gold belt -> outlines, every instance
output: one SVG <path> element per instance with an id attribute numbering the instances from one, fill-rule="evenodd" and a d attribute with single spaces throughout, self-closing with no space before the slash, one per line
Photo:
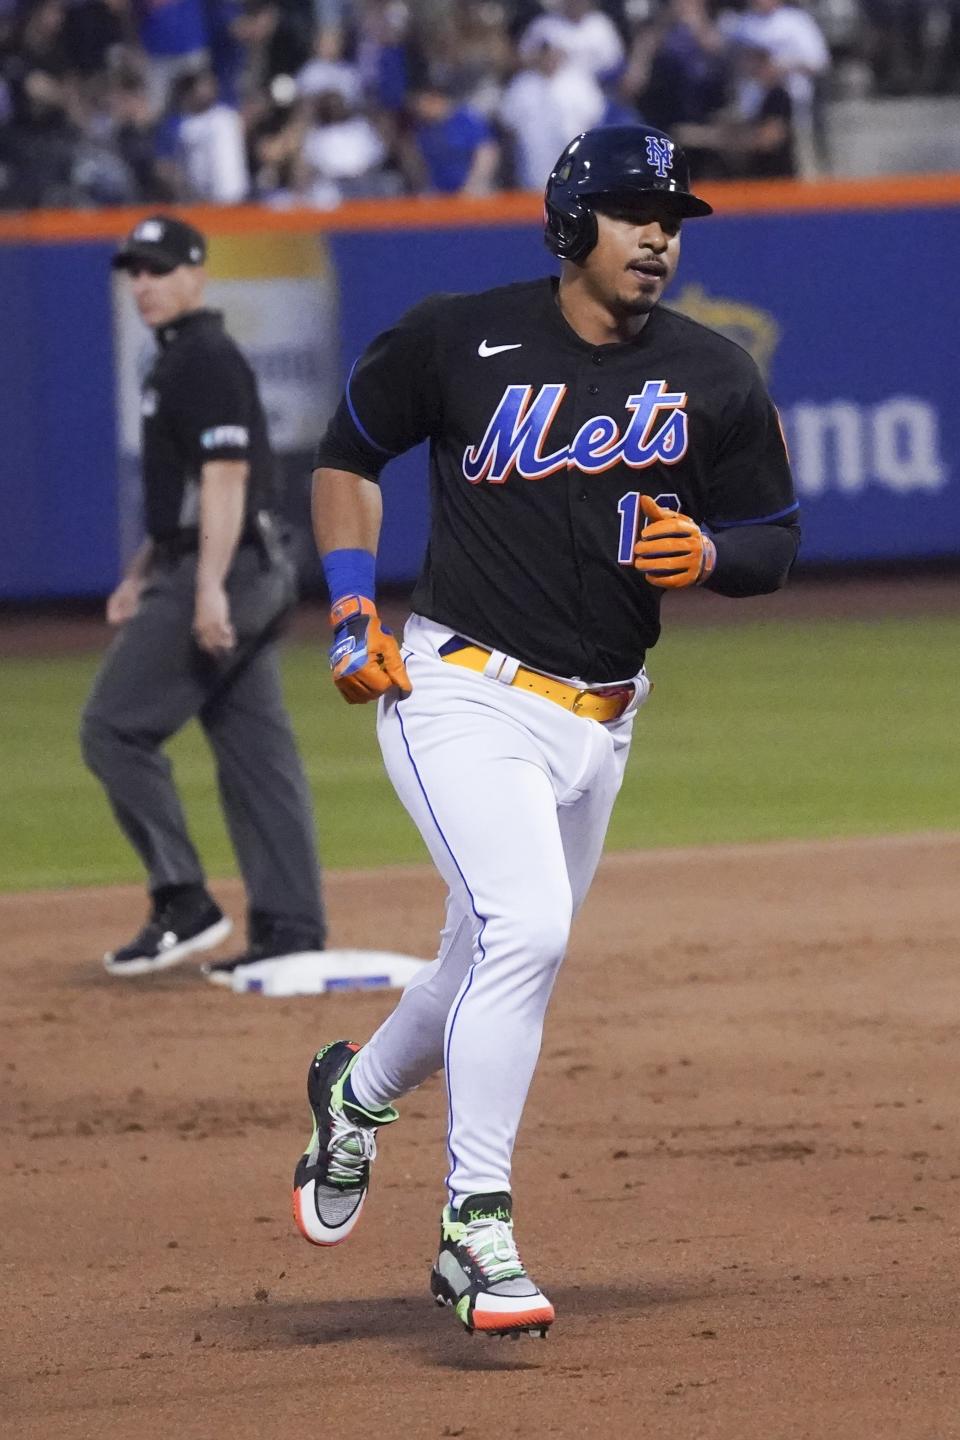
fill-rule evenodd
<path id="1" fill-rule="evenodd" d="M 604 723 L 620 718 L 635 695 L 635 686 L 631 683 L 588 689 L 581 689 L 533 670 L 519 666 L 510 684 L 515 688 L 527 690 L 549 700 L 578 715 Z M 482 673 L 486 667 L 492 652 L 477 646 L 467 644 L 441 655 L 444 662 Z"/>

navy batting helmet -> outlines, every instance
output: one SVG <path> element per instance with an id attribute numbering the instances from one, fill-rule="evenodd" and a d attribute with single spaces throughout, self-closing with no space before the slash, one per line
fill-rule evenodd
<path id="1" fill-rule="evenodd" d="M 710 215 L 713 207 L 690 192 L 689 168 L 683 152 L 663 131 L 642 124 L 594 128 L 578 136 L 565 147 L 550 176 L 545 191 L 545 244 L 558 257 L 578 262 L 586 257 L 597 242 L 597 223 L 593 211 L 599 198 L 655 194 L 673 199 L 678 214 L 683 218 Z"/>

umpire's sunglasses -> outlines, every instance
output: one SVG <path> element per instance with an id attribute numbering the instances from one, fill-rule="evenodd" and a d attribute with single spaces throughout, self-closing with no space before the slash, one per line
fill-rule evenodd
<path id="1" fill-rule="evenodd" d="M 173 267 L 140 259 L 127 261 L 123 266 L 123 271 L 132 278 L 136 278 L 142 274 L 146 274 L 155 277 L 160 277 L 171 273 Z"/>

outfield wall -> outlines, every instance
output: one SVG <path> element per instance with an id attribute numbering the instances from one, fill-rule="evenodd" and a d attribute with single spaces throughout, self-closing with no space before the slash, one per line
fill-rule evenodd
<path id="1" fill-rule="evenodd" d="M 960 554 L 960 410 L 954 398 L 960 314 L 960 175 L 896 180 L 710 187 L 718 218 L 686 226 L 682 266 L 669 302 L 736 338 L 756 355 L 783 415 L 805 518 L 804 562 L 850 562 Z M 149 358 L 149 342 L 108 268 L 114 244 L 144 211 L 0 217 L 0 392 L 4 399 L 4 441 L 0 458 L 0 598 L 105 594 L 138 534 L 138 375 Z M 258 369 L 295 519 L 305 518 L 311 448 L 354 356 L 399 313 L 430 291 L 480 289 L 556 268 L 542 245 L 537 198 L 507 195 L 486 201 L 426 200 L 359 202 L 332 213 L 197 209 L 191 217 L 211 234 L 212 297 Z M 426 531 L 425 454 L 420 450 L 387 466 L 380 576 L 404 583 L 416 574 Z"/>

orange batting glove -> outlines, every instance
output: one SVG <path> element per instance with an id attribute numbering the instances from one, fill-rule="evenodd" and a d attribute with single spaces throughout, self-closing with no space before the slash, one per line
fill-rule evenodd
<path id="1" fill-rule="evenodd" d="M 363 704 L 375 699 L 395 685 L 405 694 L 410 693 L 412 689 L 397 642 L 391 630 L 382 625 L 374 602 L 366 597 L 355 595 L 342 597 L 330 609 L 330 622 L 335 632 L 330 651 L 330 662 L 335 685 L 349 704 Z"/>
<path id="2" fill-rule="evenodd" d="M 716 563 L 716 549 L 711 539 L 705 535 L 692 518 L 661 507 L 649 496 L 641 495 L 640 501 L 646 521 L 634 550 L 634 565 L 650 584 L 663 588 L 681 588 L 702 583 L 711 575 Z"/>

